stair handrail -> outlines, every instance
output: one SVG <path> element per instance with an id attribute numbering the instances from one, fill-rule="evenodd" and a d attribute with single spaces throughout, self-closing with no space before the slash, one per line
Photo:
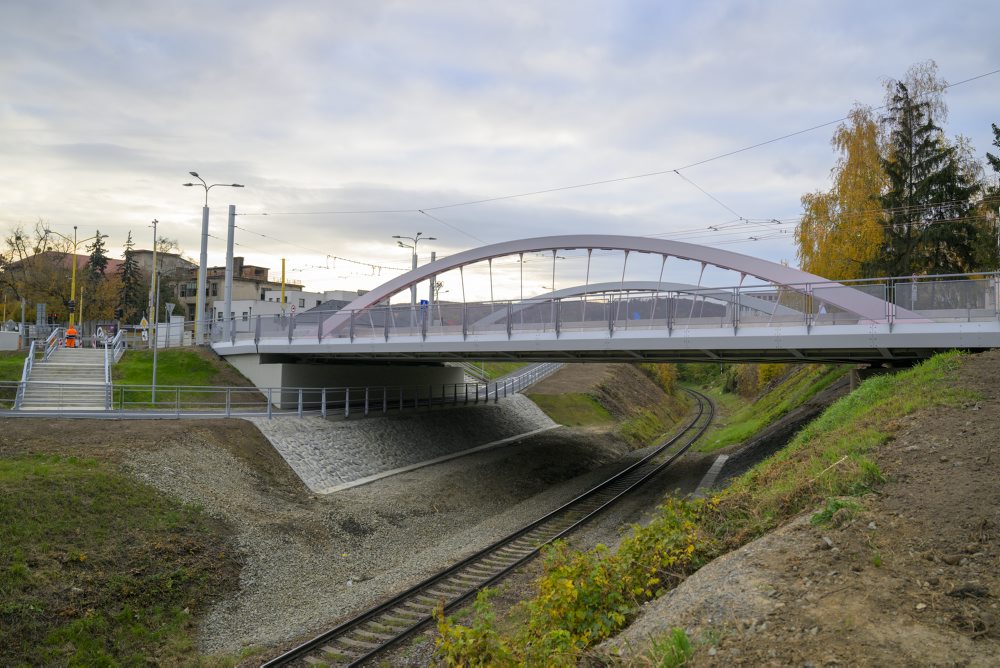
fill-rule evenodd
<path id="1" fill-rule="evenodd" d="M 120 360 L 124 353 L 126 348 L 125 331 L 124 329 L 120 329 L 112 340 L 111 345 L 114 361 L 115 364 Z"/>
<path id="2" fill-rule="evenodd" d="M 33 362 L 36 351 L 36 346 L 37 340 L 32 340 L 29 351 L 25 359 L 21 380 L 18 386 L 14 406 L 14 410 L 19 410 L 21 406 L 30 374 L 33 367 Z"/>
<path id="3" fill-rule="evenodd" d="M 64 330 L 62 327 L 58 327 L 49 334 L 46 340 L 45 349 L 43 359 L 47 360 L 54 350 L 59 347 L 64 337 Z"/>
<path id="4" fill-rule="evenodd" d="M 104 344 L 104 365 L 105 387 L 105 410 L 110 410 L 112 401 L 111 368 L 111 348 L 107 342 Z"/>

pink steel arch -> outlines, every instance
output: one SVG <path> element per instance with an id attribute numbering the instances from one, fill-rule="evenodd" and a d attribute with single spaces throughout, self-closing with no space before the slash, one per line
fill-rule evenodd
<path id="1" fill-rule="evenodd" d="M 324 336 L 346 323 L 352 311 L 360 311 L 384 302 L 393 296 L 433 276 L 476 263 L 522 253 L 582 249 L 616 250 L 644 253 L 695 261 L 752 276 L 778 286 L 804 293 L 808 291 L 808 284 L 822 284 L 822 300 L 857 315 L 862 319 L 877 322 L 887 320 L 885 301 L 808 272 L 739 253 L 690 243 L 644 237 L 617 235 L 563 235 L 514 240 L 467 250 L 417 268 L 387 282 L 353 301 L 336 314 L 327 318 L 323 325 Z"/>

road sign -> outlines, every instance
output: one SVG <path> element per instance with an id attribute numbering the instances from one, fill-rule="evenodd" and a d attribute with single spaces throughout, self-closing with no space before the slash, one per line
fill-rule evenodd
<path id="1" fill-rule="evenodd" d="M 145 316 L 140 320 L 140 325 L 141 329 L 145 330 L 149 328 L 149 323 L 146 317 Z"/>
<path id="2" fill-rule="evenodd" d="M 293 303 L 290 308 L 290 314 L 294 316 L 296 312 L 296 307 Z"/>

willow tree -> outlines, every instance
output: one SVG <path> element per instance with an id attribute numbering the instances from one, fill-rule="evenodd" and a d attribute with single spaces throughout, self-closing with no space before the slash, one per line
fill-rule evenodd
<path id="1" fill-rule="evenodd" d="M 831 143 L 838 155 L 837 162 L 831 171 L 832 187 L 829 191 L 820 191 L 804 195 L 801 199 L 804 210 L 803 218 L 796 231 L 799 261 L 804 270 L 832 279 L 847 279 L 860 277 L 865 267 L 875 258 L 883 235 L 881 206 L 879 201 L 887 182 L 881 155 L 881 141 L 879 124 L 871 108 L 857 105 L 850 113 L 846 122 L 838 126 Z"/>

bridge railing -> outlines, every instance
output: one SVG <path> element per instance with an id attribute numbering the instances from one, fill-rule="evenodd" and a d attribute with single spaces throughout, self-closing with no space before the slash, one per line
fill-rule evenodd
<path id="1" fill-rule="evenodd" d="M 606 330 L 611 335 L 630 330 L 659 330 L 785 326 L 826 327 L 864 322 L 965 321 L 998 319 L 998 274 L 908 277 L 782 286 L 754 286 L 654 292 L 600 293 L 554 299 L 433 304 L 411 307 L 408 303 L 384 305 L 356 311 L 308 311 L 295 316 L 261 315 L 232 328 L 229 338 L 232 342 L 286 340 L 290 343 L 320 343 L 333 339 L 369 342 L 399 338 L 462 337 L 487 335 L 552 334 Z M 885 311 L 881 319 L 864 318 L 837 305 L 859 292 L 885 303 Z M 326 322 L 335 315 L 344 322 L 328 331 Z M 212 341 L 222 341 L 224 327 L 215 326 Z"/>

